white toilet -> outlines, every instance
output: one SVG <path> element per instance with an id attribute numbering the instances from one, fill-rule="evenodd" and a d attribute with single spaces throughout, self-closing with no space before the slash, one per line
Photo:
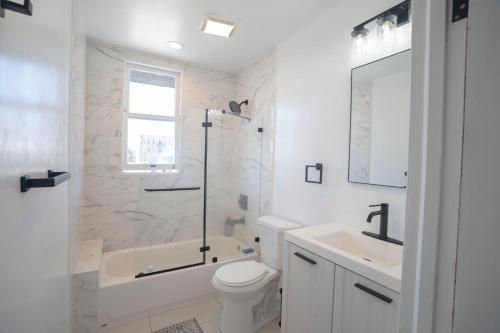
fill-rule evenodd
<path id="1" fill-rule="evenodd" d="M 261 249 L 260 254 L 262 262 L 250 261 L 236 262 L 222 266 L 216 271 L 212 279 L 212 284 L 222 294 L 224 301 L 221 322 L 221 333 L 251 333 L 256 331 L 279 315 L 280 306 L 277 295 L 283 260 L 283 235 L 285 231 L 300 228 L 301 225 L 273 216 L 265 216 L 258 219 L 257 223 Z"/>

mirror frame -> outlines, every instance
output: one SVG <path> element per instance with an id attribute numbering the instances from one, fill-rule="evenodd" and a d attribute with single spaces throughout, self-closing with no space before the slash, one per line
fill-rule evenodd
<path id="1" fill-rule="evenodd" d="M 402 54 L 406 52 L 410 52 L 411 57 L 411 48 L 409 48 L 390 55 L 367 63 L 353 68 L 351 69 L 350 84 L 350 101 L 349 124 L 349 128 L 348 165 L 347 182 L 354 184 L 359 184 L 379 186 L 386 187 L 406 189 L 408 185 L 401 186 L 382 184 L 364 182 L 354 181 L 350 180 L 350 176 L 351 168 L 350 170 L 351 160 L 351 151 L 352 129 L 352 116 L 353 108 L 352 110 L 353 98 L 353 74 L 354 70 L 358 69 L 398 55 Z M 410 111 L 411 114 L 411 107 Z M 409 141 L 409 135 L 408 138 Z"/>

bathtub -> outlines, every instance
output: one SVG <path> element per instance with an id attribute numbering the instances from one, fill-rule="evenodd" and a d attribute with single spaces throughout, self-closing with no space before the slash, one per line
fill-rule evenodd
<path id="1" fill-rule="evenodd" d="M 247 246 L 233 237 L 207 237 L 207 244 L 211 248 L 206 253 L 206 264 L 163 273 L 136 278 L 137 274 L 183 266 L 202 262 L 202 254 L 199 249 L 202 245 L 202 240 L 195 240 L 108 252 L 103 255 L 101 269 L 99 273 L 98 310 L 98 319 L 100 327 L 109 327 L 125 318 L 143 314 L 156 309 L 165 308 L 177 303 L 211 294 L 216 292 L 211 283 L 212 276 L 220 266 L 231 262 L 247 260 L 257 260 L 259 256 L 257 252 L 244 255 L 241 250 Z M 217 257 L 217 262 L 212 263 L 213 257 Z"/>

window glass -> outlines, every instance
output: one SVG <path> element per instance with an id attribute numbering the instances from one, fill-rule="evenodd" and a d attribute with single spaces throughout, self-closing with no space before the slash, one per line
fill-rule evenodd
<path id="1" fill-rule="evenodd" d="M 140 83 L 131 81 L 129 85 L 129 112 L 137 114 L 148 114 L 175 117 L 176 95 L 176 88 Z"/>
<path id="2" fill-rule="evenodd" d="M 145 164 L 149 165 L 170 164 L 175 164 L 175 122 L 170 121 L 138 119 L 130 117 L 128 119 L 128 135 L 127 164 Z"/>

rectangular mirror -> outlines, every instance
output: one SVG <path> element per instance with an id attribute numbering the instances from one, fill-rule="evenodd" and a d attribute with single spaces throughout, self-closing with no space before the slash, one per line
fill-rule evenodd
<path id="1" fill-rule="evenodd" d="M 351 117 L 350 140 L 349 172 L 348 177 L 349 182 L 399 187 L 406 187 L 407 183 L 410 107 L 411 69 L 411 52 L 408 50 L 353 69 L 351 75 Z"/>

